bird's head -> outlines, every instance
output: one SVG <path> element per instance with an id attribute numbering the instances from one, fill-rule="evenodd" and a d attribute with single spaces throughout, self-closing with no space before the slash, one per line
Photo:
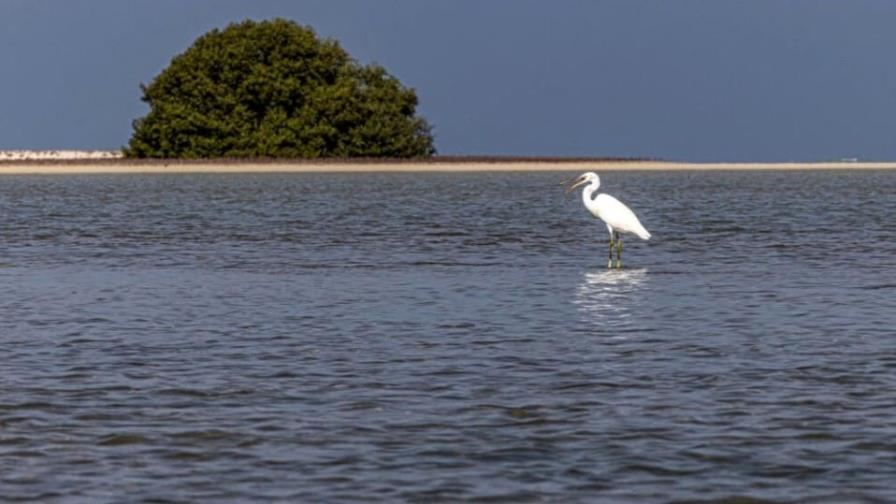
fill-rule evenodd
<path id="1" fill-rule="evenodd" d="M 568 186 L 565 192 L 567 194 L 577 188 L 581 186 L 586 184 L 593 183 L 598 187 L 600 183 L 600 180 L 597 174 L 593 172 L 586 172 L 580 176 L 568 182 Z"/>

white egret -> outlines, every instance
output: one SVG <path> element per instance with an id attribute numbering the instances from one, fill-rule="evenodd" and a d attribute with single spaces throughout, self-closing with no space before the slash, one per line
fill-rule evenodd
<path id="1" fill-rule="evenodd" d="M 644 240 L 648 240 L 652 236 L 644 227 L 630 208 L 612 196 L 604 193 L 598 194 L 594 197 L 600 185 L 600 178 L 593 172 L 587 172 L 572 181 L 566 190 L 566 194 L 583 184 L 589 184 L 582 190 L 582 199 L 585 206 L 592 215 L 604 221 L 610 234 L 609 255 L 608 269 L 613 267 L 613 258 L 614 244 L 616 249 L 616 268 L 621 267 L 621 258 L 622 246 L 620 233 L 632 233 Z"/>

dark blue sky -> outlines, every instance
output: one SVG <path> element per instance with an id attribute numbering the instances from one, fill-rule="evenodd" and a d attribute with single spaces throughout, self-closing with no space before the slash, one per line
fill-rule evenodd
<path id="1" fill-rule="evenodd" d="M 821 160 L 854 157 L 876 160 L 896 160 L 896 2 L 887 0 L 619 1 L 577 0 L 83 0 L 0 0 L 0 149 L 116 148 L 128 142 L 131 120 L 146 113 L 137 90 L 204 31 L 247 18 L 285 17 L 313 27 L 320 35 L 335 38 L 361 62 L 378 62 L 419 93 L 421 113 L 434 125 L 439 153 L 586 156 L 641 156 L 694 161 L 758 161 Z"/>

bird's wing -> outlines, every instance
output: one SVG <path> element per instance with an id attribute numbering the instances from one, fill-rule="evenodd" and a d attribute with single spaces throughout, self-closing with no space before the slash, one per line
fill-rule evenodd
<path id="1" fill-rule="evenodd" d="M 598 216 L 608 224 L 618 231 L 633 233 L 644 239 L 648 239 L 651 235 L 644 227 L 630 208 L 611 195 L 601 193 L 596 197 L 594 201 L 599 214 Z"/>

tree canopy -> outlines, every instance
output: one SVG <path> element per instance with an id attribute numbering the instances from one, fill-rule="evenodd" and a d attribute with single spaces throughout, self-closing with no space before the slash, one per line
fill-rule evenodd
<path id="1" fill-rule="evenodd" d="M 211 31 L 200 37 L 147 85 L 141 85 L 142 99 L 151 107 L 147 115 L 134 121 L 133 134 L 124 152 L 127 157 L 191 158 L 228 157 L 419 157 L 435 154 L 431 127 L 424 119 L 415 115 L 418 96 L 379 66 L 358 64 L 336 41 L 318 38 L 312 29 L 287 20 L 276 19 L 258 22 L 249 20 Z"/>

